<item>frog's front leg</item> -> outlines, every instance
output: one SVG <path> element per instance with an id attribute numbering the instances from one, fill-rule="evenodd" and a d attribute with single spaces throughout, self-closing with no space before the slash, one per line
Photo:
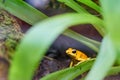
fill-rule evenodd
<path id="1" fill-rule="evenodd" d="M 69 68 L 70 67 L 74 66 L 73 65 L 73 60 L 72 62 L 71 60 Z"/>

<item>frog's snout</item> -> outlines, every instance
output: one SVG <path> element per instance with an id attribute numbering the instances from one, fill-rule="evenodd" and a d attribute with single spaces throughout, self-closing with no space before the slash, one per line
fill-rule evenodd
<path id="1" fill-rule="evenodd" d="M 70 55 L 72 54 L 68 51 L 70 50 L 66 50 L 66 54 L 69 55 Z"/>
<path id="2" fill-rule="evenodd" d="M 67 55 L 69 52 L 67 49 L 66 51 Z"/>

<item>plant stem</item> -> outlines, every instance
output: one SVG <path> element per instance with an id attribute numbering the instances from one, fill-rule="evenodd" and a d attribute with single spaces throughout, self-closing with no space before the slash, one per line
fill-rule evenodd
<path id="1" fill-rule="evenodd" d="M 101 9 L 100 6 L 99 6 L 91 0 L 77 0 L 77 1 L 82 3 L 90 7 L 100 13 L 101 13 Z"/>
<path id="2" fill-rule="evenodd" d="M 71 8 L 79 13 L 89 13 L 89 12 L 79 5 L 79 4 L 72 0 L 58 0 L 59 2 L 63 2 L 64 3 Z"/>

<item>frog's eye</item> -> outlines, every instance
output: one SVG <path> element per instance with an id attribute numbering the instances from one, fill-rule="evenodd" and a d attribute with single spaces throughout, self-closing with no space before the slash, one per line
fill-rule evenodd
<path id="1" fill-rule="evenodd" d="M 72 53 L 76 53 L 76 49 L 74 49 L 73 48 Z"/>

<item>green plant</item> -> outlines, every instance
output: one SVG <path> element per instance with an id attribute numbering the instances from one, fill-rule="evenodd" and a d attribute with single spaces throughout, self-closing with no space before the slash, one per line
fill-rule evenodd
<path id="1" fill-rule="evenodd" d="M 33 26 L 25 35 L 17 49 L 14 56 L 14 60 L 12 62 L 9 75 L 9 80 L 31 80 L 34 73 L 34 71 L 38 65 L 39 60 L 41 60 L 44 55 L 44 54 L 55 39 L 62 33 L 79 41 L 85 44 L 92 49 L 97 52 L 98 52 L 98 55 L 96 59 L 94 59 L 90 60 L 74 67 L 65 69 L 54 73 L 42 78 L 41 80 L 56 80 L 55 76 L 60 76 L 57 80 L 71 80 L 73 79 L 84 72 L 88 71 L 91 67 L 93 65 L 93 66 L 91 71 L 89 73 L 85 80 L 102 80 L 107 74 L 109 75 L 114 74 L 120 72 L 120 65 L 119 67 L 120 59 L 119 60 L 120 52 L 119 53 L 120 42 L 119 31 L 120 25 L 119 21 L 120 17 L 120 9 L 119 11 L 120 0 L 112 1 L 114 0 L 100 0 L 101 6 L 101 7 L 97 5 L 93 2 L 90 1 L 92 0 L 77 0 L 79 1 L 94 9 L 102 15 L 103 19 L 101 19 L 95 16 L 90 14 L 89 12 L 72 0 L 60 0 L 58 1 L 63 2 L 67 5 L 79 13 L 72 13 L 64 14 L 49 18 L 30 6 L 24 2 L 20 0 L 10 0 L 14 2 L 12 3 L 8 0 L 4 3 L 2 3 L 2 0 L 0 0 L 0 3 L 1 7 L 5 9 L 21 19 L 33 25 Z M 103 37 L 103 39 L 101 45 L 101 47 L 99 42 L 89 39 L 74 32 L 68 29 L 67 28 L 73 25 L 82 24 L 86 24 L 88 23 L 94 25 L 94 26 Z M 21 13 L 17 13 L 17 9 L 19 9 L 20 7 L 22 11 L 22 15 Z M 117 67 L 112 67 L 112 66 L 116 61 L 118 65 Z M 27 11 L 31 11 L 31 14 L 25 16 L 25 12 L 27 15 Z M 12 4 L 19 6 L 14 8 Z M 38 16 L 41 15 L 40 17 L 36 18 L 33 17 Z M 48 18 L 42 21 L 41 20 L 41 19 L 45 19 L 43 18 Z M 94 4 L 93 6 L 89 4 L 90 3 Z M 21 7 L 22 3 L 24 6 Z M 95 63 L 93 64 L 94 60 L 95 60 Z M 29 16 L 32 14 L 32 17 Z M 100 45 L 100 49 L 99 51 L 99 47 Z M 49 34 L 49 37 L 45 37 L 48 36 Z M 36 53 L 33 52 L 37 51 L 36 52 Z M 11 6 L 13 7 L 8 7 Z"/>

